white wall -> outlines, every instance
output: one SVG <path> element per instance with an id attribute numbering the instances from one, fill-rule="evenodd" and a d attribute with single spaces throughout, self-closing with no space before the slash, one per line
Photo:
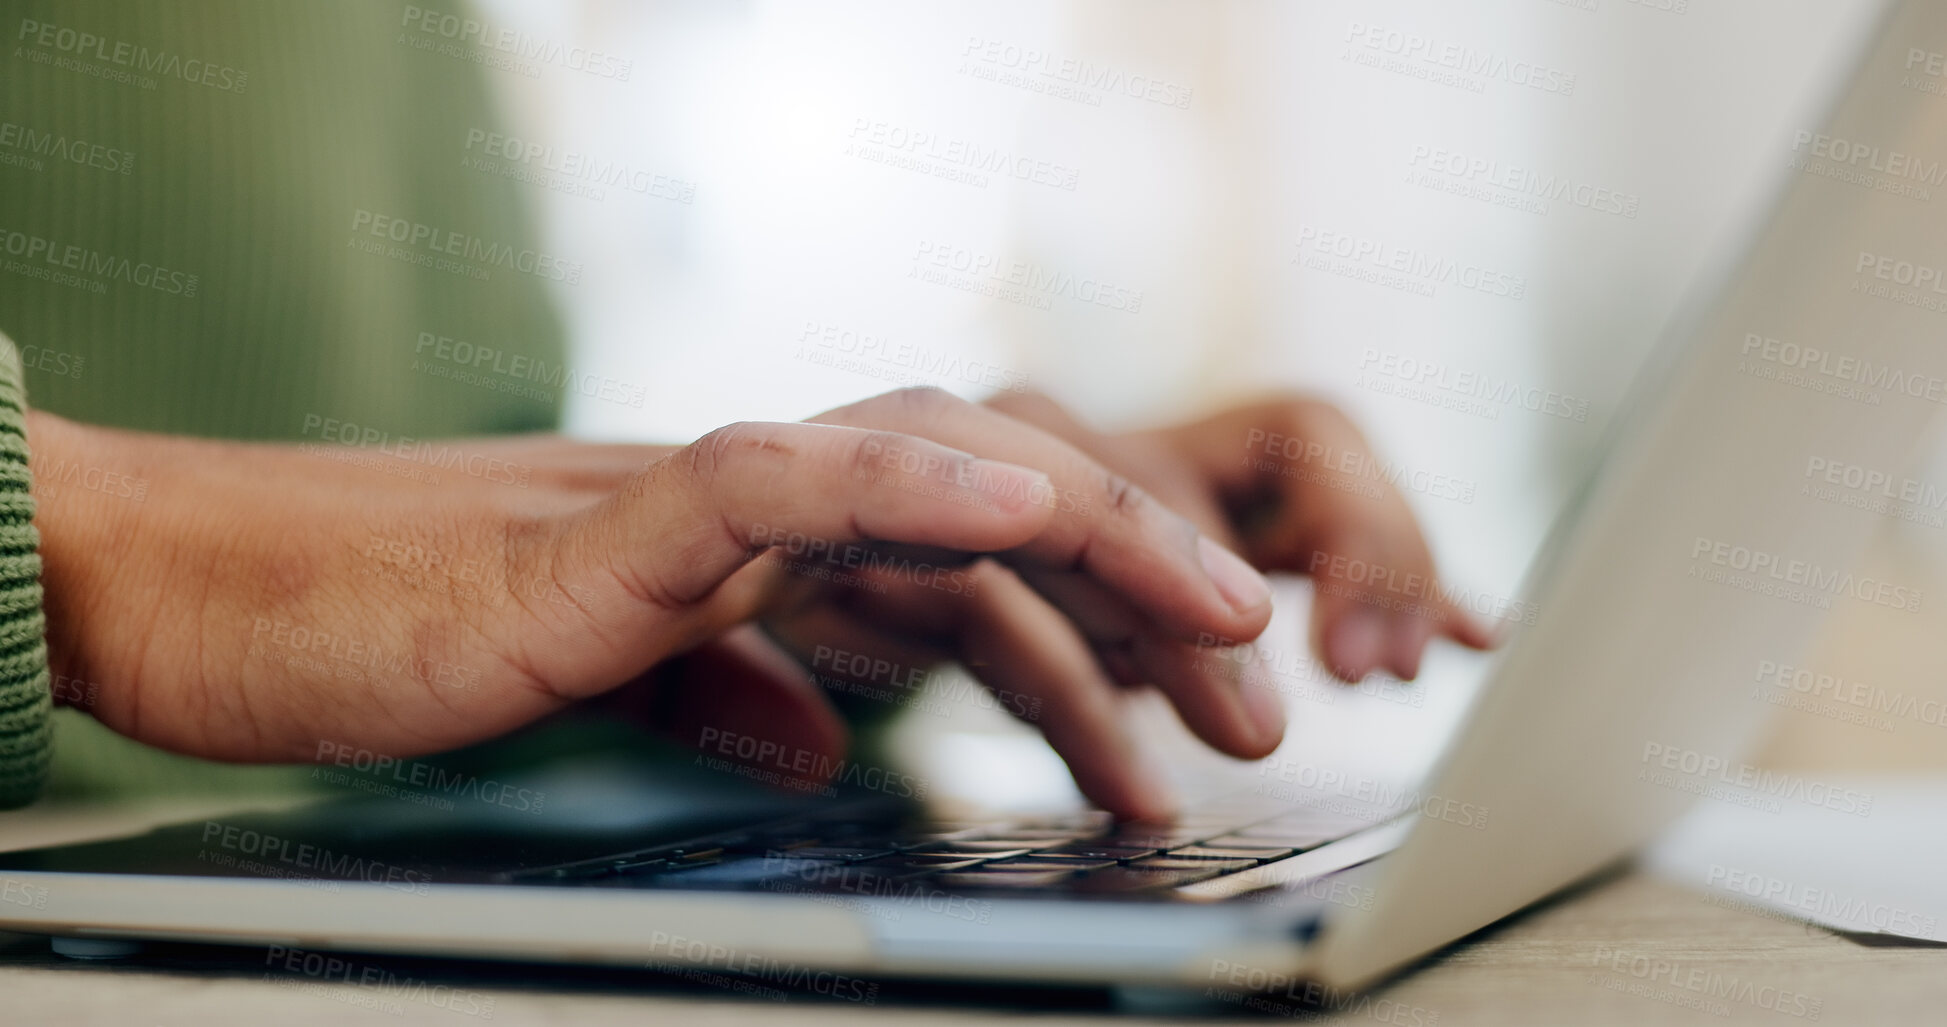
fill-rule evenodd
<path id="1" fill-rule="evenodd" d="M 1497 595 L 1512 592 L 1565 490 L 1590 460 L 1633 370 L 1690 283 L 1725 250 L 1791 155 L 1792 132 L 1812 125 L 1835 72 L 1880 5 L 1792 0 L 1541 0 L 1260 3 L 591 3 L 574 9 L 492 0 L 490 16 L 631 57 L 630 82 L 548 69 L 535 78 L 497 75 L 525 136 L 694 183 L 693 203 L 611 189 L 601 201 L 538 188 L 555 248 L 587 264 L 584 283 L 564 292 L 582 365 L 647 388 L 643 409 L 593 400 L 571 410 L 570 430 L 590 437 L 682 440 L 734 419 L 793 419 L 914 380 L 977 396 L 986 390 L 868 353 L 854 371 L 805 360 L 839 351 L 804 336 L 808 324 L 870 338 L 923 363 L 962 359 L 1052 393 L 1105 424 L 1136 424 L 1278 387 L 1322 391 L 1351 410 L 1390 458 L 1475 485 L 1472 503 L 1412 495 L 1451 577 Z M 1466 411 L 1400 395 L 1385 360 L 1431 363 L 1587 413 L 1580 422 L 1488 398 Z M 927 247 L 1075 282 L 1066 295 L 1024 288 L 1019 303 L 925 281 Z M 934 170 L 955 168 L 960 146 L 1002 152 L 1052 183 L 992 173 L 969 183 L 867 158 L 932 157 Z M 1383 259 L 1456 267 L 1466 280 L 1369 282 Z M 1303 263 L 1332 257 L 1324 232 L 1354 248 L 1358 279 Z M 1539 200 L 1506 183 L 1571 182 L 1569 194 Z M 1419 745 L 1448 718 L 1419 716 L 1403 736 Z M 1327 745 L 1330 737 L 1301 731 L 1294 744 Z M 898 148 L 921 132 L 934 143 Z"/>

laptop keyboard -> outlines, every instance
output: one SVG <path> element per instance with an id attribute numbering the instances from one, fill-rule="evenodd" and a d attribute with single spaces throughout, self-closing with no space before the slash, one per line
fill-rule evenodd
<path id="1" fill-rule="evenodd" d="M 1388 810 L 1302 807 L 1247 793 L 1204 803 L 1176 820 L 1155 823 L 1117 822 L 1099 811 L 985 822 L 920 821 L 837 810 L 827 817 L 788 820 L 701 837 L 685 842 L 508 874 L 504 879 L 521 884 L 623 888 L 755 889 L 843 882 L 848 891 L 867 878 L 958 891 L 1023 891 L 1071 895 L 1162 892 L 1290 858 L 1384 821 Z"/>

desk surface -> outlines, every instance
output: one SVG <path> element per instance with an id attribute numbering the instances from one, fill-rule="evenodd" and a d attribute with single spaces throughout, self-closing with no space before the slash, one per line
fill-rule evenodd
<path id="1" fill-rule="evenodd" d="M 1713 904 L 1698 893 L 1629 871 L 1541 906 L 1430 959 L 1415 971 L 1332 1012 L 1303 1010 L 1296 1015 L 1335 1022 L 1416 1025 L 1763 1023 L 1911 1024 L 1937 1022 L 1947 989 L 1947 947 L 1872 947 L 1805 925 Z M 229 1023 L 307 1025 L 491 1022 L 495 1024 L 739 1024 L 888 1022 L 974 1023 L 1025 1012 L 1046 1023 L 1142 1023 L 1235 1018 L 1245 1010 L 1219 1005 L 1132 1012 L 1106 1006 L 1096 994 L 1024 995 L 882 991 L 873 1005 L 794 997 L 785 1002 L 734 997 L 715 987 L 624 974 L 539 971 L 474 964 L 374 961 L 401 979 L 425 980 L 427 988 L 403 993 L 344 985 L 313 989 L 300 974 L 267 975 L 258 963 L 160 956 L 133 963 L 79 963 L 51 955 L 40 940 L 0 934 L 0 1004 L 6 1023 L 186 1027 Z M 43 808 L 7 815 L 0 847 L 13 848 L 112 833 L 213 812 L 205 806 L 144 811 Z M 466 1006 L 491 1014 L 491 1021 L 461 1012 Z"/>

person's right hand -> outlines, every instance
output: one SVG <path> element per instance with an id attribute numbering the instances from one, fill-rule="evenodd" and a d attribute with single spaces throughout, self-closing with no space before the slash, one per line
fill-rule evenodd
<path id="1" fill-rule="evenodd" d="M 1179 517 L 1050 434 L 933 390 L 903 390 L 834 412 L 835 424 L 734 424 L 675 451 L 497 440 L 435 444 L 418 460 L 328 444 L 326 457 L 284 445 L 242 444 L 107 431 L 31 413 L 52 667 L 60 678 L 99 686 L 88 709 L 114 730 L 170 750 L 236 761 L 311 761 L 326 744 L 405 758 L 494 737 L 568 705 L 653 676 L 657 667 L 689 667 L 680 682 L 660 681 L 653 716 L 694 745 L 705 727 L 826 756 L 843 744 L 843 727 L 805 672 L 744 624 L 818 589 L 817 564 L 843 574 L 849 560 L 940 568 L 984 554 L 1067 581 L 1065 613 L 1100 623 L 1104 604 L 1161 646 L 1192 647 L 1199 635 L 1254 639 L 1270 619 L 1270 590 L 1258 574 Z M 1278 743 L 1282 725 L 1255 714 L 1235 685 L 1213 675 L 1172 683 L 1171 698 L 1208 741 L 1237 756 L 1263 756 Z M 148 482 L 142 500 L 89 484 L 107 473 Z M 1136 794 L 1107 797 L 1112 811 L 1139 815 L 1156 811 Z M 422 480 L 429 461 L 442 466 L 437 485 Z"/>

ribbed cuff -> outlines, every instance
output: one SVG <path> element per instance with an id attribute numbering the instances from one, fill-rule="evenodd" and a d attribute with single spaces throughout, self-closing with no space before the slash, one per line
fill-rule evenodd
<path id="1" fill-rule="evenodd" d="M 34 508 L 28 446 L 24 428 L 26 404 L 20 357 L 13 343 L 0 333 L 0 810 L 32 803 L 44 786 L 51 758 L 51 696 L 40 577 L 39 536 L 33 521 Z"/>

